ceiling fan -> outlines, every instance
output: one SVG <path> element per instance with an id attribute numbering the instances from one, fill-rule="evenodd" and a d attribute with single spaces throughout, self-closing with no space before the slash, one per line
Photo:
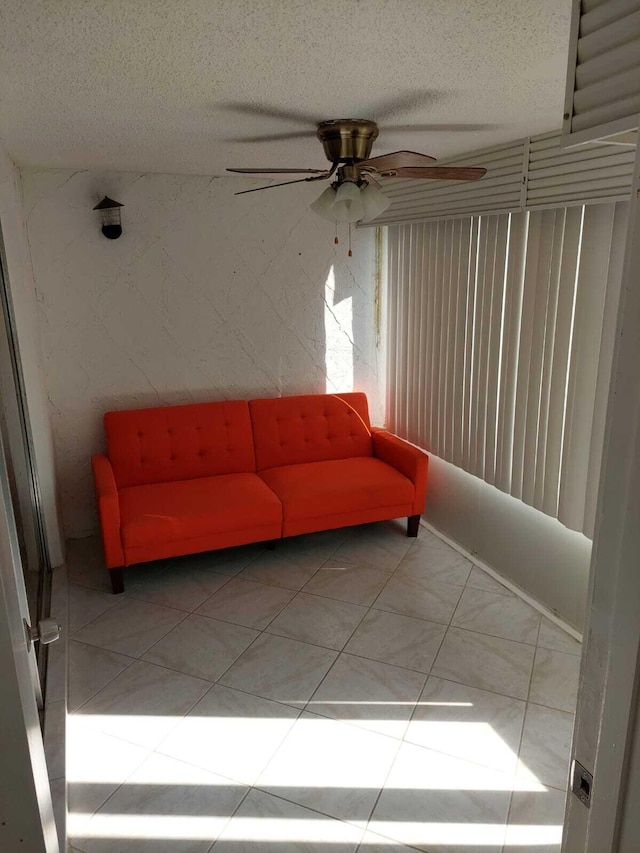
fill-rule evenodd
<path id="1" fill-rule="evenodd" d="M 370 157 L 371 150 L 379 132 L 376 122 L 364 119 L 336 119 L 319 122 L 316 133 L 332 166 L 328 169 L 250 168 L 228 168 L 227 171 L 244 174 L 305 174 L 305 177 L 237 192 L 236 195 L 259 191 L 294 183 L 335 179 L 311 206 L 316 213 L 332 221 L 353 223 L 373 219 L 388 207 L 390 200 L 381 192 L 382 186 L 378 179 L 393 178 L 475 181 L 483 177 L 487 170 L 482 167 L 441 167 L 432 165 L 437 159 L 428 155 L 406 150 Z"/>

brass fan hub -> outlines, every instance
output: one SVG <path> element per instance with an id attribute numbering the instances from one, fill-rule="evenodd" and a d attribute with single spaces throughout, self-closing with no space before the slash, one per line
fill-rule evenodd
<path id="1" fill-rule="evenodd" d="M 373 143 L 378 135 L 378 128 L 375 122 L 362 119 L 339 119 L 321 122 L 318 126 L 317 135 L 322 143 L 327 159 L 332 162 L 346 162 L 367 159 L 370 155 Z"/>

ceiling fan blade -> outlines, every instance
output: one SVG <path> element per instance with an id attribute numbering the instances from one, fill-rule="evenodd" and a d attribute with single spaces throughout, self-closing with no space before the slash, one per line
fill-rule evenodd
<path id="1" fill-rule="evenodd" d="M 416 152 L 402 150 L 379 156 L 373 157 L 358 163 L 358 167 L 373 167 L 378 173 L 389 169 L 393 169 L 405 167 L 414 167 L 425 166 L 436 162 L 436 158 Z"/>
<path id="2" fill-rule="evenodd" d="M 224 109 L 228 111 L 255 117 L 256 116 L 296 122 L 311 125 L 315 129 L 320 120 L 316 116 L 297 110 L 289 110 L 269 107 L 253 103 L 229 102 L 219 105 Z"/>
<path id="3" fill-rule="evenodd" d="M 307 131 L 302 131 L 286 133 L 271 134 L 225 138 L 223 141 L 234 143 L 249 143 L 274 142 L 282 140 L 291 140 L 311 138 L 316 138 L 316 130 L 309 130 Z"/>
<path id="4" fill-rule="evenodd" d="M 293 184 L 307 181 L 316 179 L 314 178 L 304 178 L 296 180 L 267 185 L 260 187 L 255 188 L 234 193 L 234 195 L 244 194 L 264 190 L 272 188 L 279 187 L 289 184 Z"/>
<path id="5" fill-rule="evenodd" d="M 444 93 L 436 90 L 426 90 L 419 92 L 407 92 L 403 94 L 395 95 L 380 102 L 373 108 L 372 113 L 378 120 L 385 121 L 395 117 L 419 107 L 425 108 L 431 106 L 442 99 Z"/>
<path id="6" fill-rule="evenodd" d="M 444 167 L 404 167 L 386 171 L 382 173 L 382 177 L 395 177 L 406 178 L 472 181 L 481 179 L 486 173 L 488 169 L 481 167 Z"/>
<path id="7" fill-rule="evenodd" d="M 495 124 L 491 124 L 439 123 L 437 124 L 417 124 L 395 125 L 383 125 L 380 130 L 386 133 L 399 132 L 460 132 L 477 131 L 493 129 L 499 126 Z"/>
<path id="8" fill-rule="evenodd" d="M 329 175 L 328 170 L 312 169 L 268 168 L 227 168 L 226 170 L 231 172 L 245 174 L 302 174 Z"/>

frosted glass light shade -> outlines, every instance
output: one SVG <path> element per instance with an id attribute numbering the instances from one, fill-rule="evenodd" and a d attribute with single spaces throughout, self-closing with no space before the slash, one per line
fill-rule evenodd
<path id="1" fill-rule="evenodd" d="M 384 212 L 391 205 L 391 200 L 384 195 L 380 190 L 369 184 L 361 190 L 360 195 L 364 209 L 364 214 L 363 219 L 366 221 L 372 220 Z"/>
<path id="2" fill-rule="evenodd" d="M 332 222 L 336 221 L 334 216 L 332 210 L 336 195 L 336 192 L 333 186 L 328 186 L 322 193 L 309 207 L 318 215 Z"/>
<path id="3" fill-rule="evenodd" d="M 345 182 L 339 186 L 335 194 L 335 198 L 332 210 L 335 220 L 342 222 L 353 223 L 363 218 L 364 214 L 364 205 L 361 196 L 361 192 L 359 188 L 355 183 L 349 182 Z"/>

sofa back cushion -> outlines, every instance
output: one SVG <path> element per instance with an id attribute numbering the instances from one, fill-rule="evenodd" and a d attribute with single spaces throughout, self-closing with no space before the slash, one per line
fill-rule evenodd
<path id="1" fill-rule="evenodd" d="M 299 463 L 372 455 L 372 444 L 366 395 L 362 393 L 347 393 L 338 395 L 310 395 L 253 400 L 249 401 L 253 430 L 257 466 L 258 470 Z"/>
<path id="2" fill-rule="evenodd" d="M 153 483 L 193 479 L 221 474 L 256 472 L 249 408 L 247 401 L 233 401 L 110 412 L 105 415 L 104 421 L 108 452 L 118 488 Z"/>

